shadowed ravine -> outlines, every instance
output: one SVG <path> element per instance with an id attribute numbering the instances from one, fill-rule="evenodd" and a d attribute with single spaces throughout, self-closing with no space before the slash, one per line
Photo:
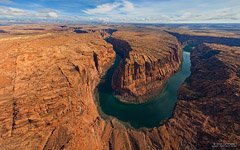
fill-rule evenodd
<path id="1" fill-rule="evenodd" d="M 185 46 L 183 54 L 183 61 L 181 69 L 170 78 L 165 86 L 163 90 L 159 91 L 158 96 L 154 97 L 149 102 L 141 104 L 128 104 L 120 102 L 115 96 L 114 98 L 114 92 L 111 87 L 111 79 L 114 71 L 118 65 L 121 59 L 118 55 L 114 64 L 108 71 L 105 77 L 105 80 L 100 83 L 98 87 L 98 93 L 99 103 L 101 110 L 104 114 L 109 115 L 115 117 L 124 122 L 129 123 L 132 127 L 137 128 L 145 127 L 150 128 L 158 126 L 166 120 L 172 116 L 173 110 L 176 102 L 177 96 L 177 92 L 179 88 L 184 81 L 190 74 L 190 65 L 191 67 L 190 58 L 189 47 Z"/>

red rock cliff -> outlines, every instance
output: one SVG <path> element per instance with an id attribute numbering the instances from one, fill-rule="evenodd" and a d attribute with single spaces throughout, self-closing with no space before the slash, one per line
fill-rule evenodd
<path id="1" fill-rule="evenodd" d="M 237 149 L 240 139 L 239 132 L 239 119 L 240 80 L 239 71 L 240 65 L 238 59 L 240 47 L 234 47 L 212 44 L 205 44 L 193 49 L 191 62 L 193 63 L 192 69 L 192 73 L 188 80 L 181 88 L 178 95 L 178 100 L 173 117 L 161 126 L 150 129 L 135 130 L 133 129 L 127 129 L 120 125 L 114 120 L 112 120 L 112 126 L 108 128 L 110 133 L 109 147 L 113 149 L 145 149 L 149 150 L 156 149 L 212 149 L 215 143 L 225 144 L 229 143 L 230 149 Z"/>
<path id="2" fill-rule="evenodd" d="M 118 96 L 119 94 L 122 101 L 133 103 L 138 103 L 145 102 L 144 99 L 149 97 L 155 94 L 160 91 L 165 84 L 167 80 L 172 74 L 178 70 L 181 64 L 182 56 L 182 48 L 178 41 L 173 37 L 164 32 L 160 31 L 146 31 L 119 31 L 115 32 L 109 40 L 113 45 L 115 49 L 123 58 L 119 66 L 115 72 L 113 76 L 112 85 Z"/>
<path id="3" fill-rule="evenodd" d="M 0 95 L 0 149 L 100 149 L 104 146 L 101 139 L 104 121 L 100 119 L 94 100 L 93 91 L 99 81 L 99 76 L 114 62 L 115 54 L 111 45 L 105 42 L 99 35 L 94 33 L 81 35 L 77 34 L 59 33 L 60 34 L 49 33 L 38 35 L 11 36 L 0 38 Z"/>

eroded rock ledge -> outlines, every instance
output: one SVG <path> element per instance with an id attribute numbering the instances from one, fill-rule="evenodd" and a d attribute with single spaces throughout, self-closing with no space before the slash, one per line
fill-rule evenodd
<path id="1" fill-rule="evenodd" d="M 192 73 L 188 80 L 181 88 L 178 95 L 178 100 L 173 117 L 167 121 L 164 125 L 150 129 L 135 130 L 126 128 L 119 126 L 113 119 L 111 130 L 109 145 L 110 149 L 190 149 L 211 149 L 214 142 L 215 143 L 233 143 L 233 146 L 238 146 L 240 139 L 239 131 L 240 129 L 239 119 L 240 105 L 240 80 L 239 71 L 240 65 L 239 61 L 240 47 L 231 47 L 222 45 L 210 44 L 203 44 L 192 51 Z"/>
<path id="2" fill-rule="evenodd" d="M 0 149 L 74 149 L 102 149 L 102 141 L 101 137 L 104 126 L 104 121 L 99 117 L 94 100 L 93 91 L 98 83 L 102 74 L 111 66 L 115 58 L 115 54 L 112 48 L 112 45 L 105 42 L 101 35 L 97 33 L 78 34 L 62 32 L 63 33 L 54 33 L 30 35 L 25 35 L 17 37 L 9 35 L 9 37 L 0 37 L 0 115 Z"/>
<path id="3" fill-rule="evenodd" d="M 182 48 L 180 44 L 176 38 L 162 31 L 158 30 L 153 31 L 151 30 L 129 30 L 127 31 L 121 30 L 114 33 L 108 41 L 113 44 L 116 52 L 123 58 L 117 69 L 114 74 L 112 80 L 112 86 L 120 100 L 129 103 L 141 103 L 146 102 L 148 98 L 157 94 L 165 84 L 168 78 L 179 69 L 182 59 Z"/>
<path id="4" fill-rule="evenodd" d="M 240 62 L 239 64 L 240 47 L 234 47 L 216 44 L 204 44 L 199 46 L 191 53 L 192 67 L 191 69 L 192 73 L 188 80 L 188 84 L 185 84 L 180 90 L 175 114 L 173 119 L 169 122 L 172 127 L 177 126 L 181 126 L 182 130 L 188 135 L 182 140 L 192 144 L 197 148 L 211 148 L 213 144 L 218 142 L 223 143 L 234 143 L 236 147 L 240 140 L 240 136 L 237 132 L 240 130 L 239 121 L 239 116 L 237 112 L 240 112 L 240 78 L 239 74 Z"/>
<path id="5" fill-rule="evenodd" d="M 170 34 L 176 37 L 183 45 L 192 44 L 199 44 L 206 43 L 221 44 L 229 46 L 240 46 L 240 41 L 238 36 L 236 37 L 222 37 L 223 35 L 222 36 L 215 33 L 215 35 L 211 35 L 210 33 L 203 35 L 197 35 L 200 33 L 195 33 L 195 32 L 187 34 L 185 33 L 181 33 L 169 31 L 166 31 Z"/>
<path id="6" fill-rule="evenodd" d="M 108 121 L 103 120 L 99 115 L 94 100 L 93 92 L 100 79 L 101 74 L 104 73 L 114 60 L 115 56 L 111 45 L 106 43 L 98 33 L 88 33 L 83 35 L 64 33 L 46 33 L 48 34 L 30 35 L 0 37 L 0 133 L 0 149 L 78 149 L 83 150 L 104 149 L 142 149 L 146 150 L 159 149 L 211 149 L 212 144 L 218 142 L 239 144 L 240 139 L 239 130 L 240 130 L 239 119 L 240 80 L 239 47 L 232 47 L 221 45 L 211 45 L 207 44 L 199 47 L 192 52 L 192 74 L 188 80 L 188 84 L 183 85 L 180 91 L 174 116 L 162 126 L 151 129 L 145 129 L 139 130 L 131 129 L 127 129 L 115 119 Z"/>

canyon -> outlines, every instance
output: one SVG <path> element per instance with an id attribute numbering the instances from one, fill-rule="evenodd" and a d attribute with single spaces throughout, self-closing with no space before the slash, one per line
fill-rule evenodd
<path id="1" fill-rule="evenodd" d="M 182 48 L 180 44 L 176 38 L 160 30 L 146 30 L 148 29 L 140 30 L 133 29 L 115 31 L 107 41 L 112 44 L 117 53 L 122 57 L 122 61 L 120 62 L 119 66 L 113 75 L 112 86 L 116 94 L 121 101 L 128 103 L 141 103 L 145 102 L 165 85 L 167 79 L 174 73 L 178 70 L 181 64 L 182 58 Z"/>
<path id="2" fill-rule="evenodd" d="M 1 149 L 63 149 L 67 144 L 69 149 L 78 149 L 81 144 L 81 149 L 97 149 L 102 146 L 100 132 L 104 129 L 96 108 L 92 92 L 96 86 L 103 72 L 111 65 L 115 55 L 111 45 L 107 43 L 103 40 L 101 35 L 93 33 L 88 34 L 54 33 L 53 32 L 29 35 L 9 35 L 0 39 L 1 59 L 0 68 L 1 72 L 0 79 L 1 83 L 0 94 L 0 105 L 1 111 L 0 122 L 0 134 L 1 132 L 0 143 Z M 95 139 L 91 142 L 89 139 Z"/>
<path id="3" fill-rule="evenodd" d="M 190 51 L 191 55 L 191 73 L 179 90 L 176 105 L 172 116 L 161 125 L 151 128 L 136 129 L 111 116 L 104 118 L 94 93 L 98 84 L 104 79 L 105 74 L 112 65 L 116 57 L 115 50 L 122 59 L 113 76 L 112 85 L 117 94 L 126 94 L 125 98 L 134 103 L 142 103 L 144 99 L 131 99 L 130 96 L 139 97 L 154 95 L 151 91 L 160 90 L 164 86 L 167 79 L 179 69 L 182 59 L 182 47 L 192 42 L 181 33 L 174 30 L 170 32 L 160 28 L 156 29 L 131 29 L 123 27 L 109 26 L 97 27 L 81 27 L 82 33 L 75 33 L 76 27 L 61 27 L 52 25 L 44 26 L 35 26 L 34 29 L 43 28 L 45 30 L 28 30 L 25 25 L 15 27 L 9 26 L 0 28 L 5 32 L 0 34 L 0 114 L 0 145 L 1 149 L 99 149 L 207 149 L 211 149 L 214 143 L 233 143 L 232 148 L 237 148 L 240 141 L 240 126 L 239 122 L 240 102 L 240 65 L 239 60 L 240 50 L 238 46 L 240 38 L 232 37 L 234 42 L 221 43 L 223 36 L 211 44 L 204 43 L 205 41 L 198 42 Z M 190 34 L 189 36 L 195 41 L 199 40 Z M 174 37 L 173 32 L 183 36 Z M 208 41 L 213 36 L 209 34 Z"/>

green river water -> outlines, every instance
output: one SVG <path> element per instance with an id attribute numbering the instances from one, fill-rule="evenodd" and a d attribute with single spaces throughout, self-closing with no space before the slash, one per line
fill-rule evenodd
<path id="1" fill-rule="evenodd" d="M 111 87 L 111 79 L 114 71 L 118 65 L 121 59 L 118 55 L 114 64 L 107 72 L 104 80 L 99 84 L 97 93 L 98 95 L 98 99 L 101 111 L 106 115 L 114 117 L 120 120 L 129 124 L 135 128 L 140 128 L 145 127 L 150 128 L 158 126 L 166 120 L 172 116 L 176 102 L 177 98 L 177 92 L 179 88 L 183 83 L 187 77 L 191 74 L 190 68 L 191 64 L 190 59 L 190 55 L 189 51 L 191 47 L 185 46 L 183 53 L 183 61 L 181 69 L 172 76 L 167 82 L 164 88 L 160 90 L 158 96 L 154 97 L 148 102 L 141 104 L 128 104 L 120 102 L 115 96 L 114 98 L 114 92 Z"/>

